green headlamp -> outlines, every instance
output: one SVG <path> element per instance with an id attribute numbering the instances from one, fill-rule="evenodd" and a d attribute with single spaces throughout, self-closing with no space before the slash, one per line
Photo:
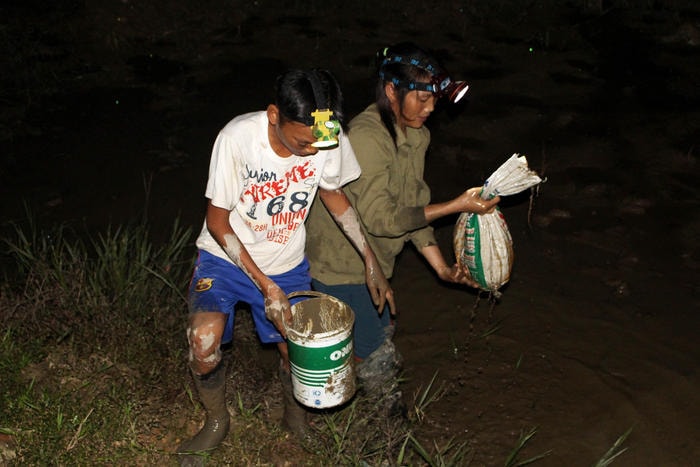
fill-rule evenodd
<path id="1" fill-rule="evenodd" d="M 322 148 L 327 148 L 335 146 L 339 143 L 338 136 L 339 135 L 341 126 L 339 121 L 331 118 L 334 112 L 327 108 L 325 109 L 317 109 L 310 115 L 315 118 L 312 128 L 312 134 L 316 141 L 311 144 L 313 147 Z"/>

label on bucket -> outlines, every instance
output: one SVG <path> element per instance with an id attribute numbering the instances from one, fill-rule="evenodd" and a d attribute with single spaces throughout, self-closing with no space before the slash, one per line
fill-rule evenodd
<path id="1" fill-rule="evenodd" d="M 294 392 L 295 397 L 302 403 L 310 407 L 323 408 L 339 405 L 349 399 L 354 394 L 355 388 L 354 372 L 351 363 L 351 359 L 353 352 L 352 334 L 348 333 L 342 341 L 320 347 L 316 341 L 314 347 L 300 345 L 291 340 L 288 343 Z"/>

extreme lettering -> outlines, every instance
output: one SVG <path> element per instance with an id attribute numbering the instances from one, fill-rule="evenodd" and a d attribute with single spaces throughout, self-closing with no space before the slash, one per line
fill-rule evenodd
<path id="1" fill-rule="evenodd" d="M 276 197 L 286 193 L 291 183 L 297 183 L 313 176 L 315 172 L 309 161 L 304 161 L 302 164 L 294 166 L 279 179 L 274 173 L 267 173 L 260 174 L 256 171 L 247 170 L 252 179 L 254 174 L 256 179 L 262 182 L 253 184 L 244 191 L 243 196 L 251 196 L 255 204 L 267 199 Z"/>

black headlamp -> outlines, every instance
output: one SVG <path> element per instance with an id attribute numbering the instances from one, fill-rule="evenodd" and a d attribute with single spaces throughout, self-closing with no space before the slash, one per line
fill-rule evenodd
<path id="1" fill-rule="evenodd" d="M 445 97 L 452 103 L 456 103 L 461 100 L 468 90 L 469 86 L 465 81 L 453 81 L 449 76 L 445 75 L 438 76 L 434 74 L 431 84 L 435 87 L 435 91 L 439 97 Z"/>
<path id="2" fill-rule="evenodd" d="M 466 93 L 469 87 L 465 81 L 454 81 L 445 73 L 428 62 L 422 62 L 414 58 L 397 55 L 391 55 L 385 57 L 380 67 L 379 75 L 381 79 L 390 81 L 397 87 L 412 90 L 418 90 L 432 92 L 439 98 L 446 98 L 452 103 L 456 103 L 460 101 Z M 400 80 L 384 70 L 385 65 L 397 63 L 419 67 L 431 74 L 431 82 L 423 82 Z"/>

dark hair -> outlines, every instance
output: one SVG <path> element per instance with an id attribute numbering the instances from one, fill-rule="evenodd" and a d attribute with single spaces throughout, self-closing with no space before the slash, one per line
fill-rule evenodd
<path id="1" fill-rule="evenodd" d="M 307 125 L 313 125 L 314 119 L 310 114 L 318 109 L 328 108 L 333 111 L 333 115 L 342 125 L 344 120 L 342 92 L 338 83 L 334 77 L 329 71 L 321 69 L 301 70 L 294 68 L 277 77 L 275 88 L 275 104 L 279 109 L 282 118 L 289 120 L 303 123 Z"/>
<path id="2" fill-rule="evenodd" d="M 393 80 L 397 80 L 406 82 L 423 80 L 431 78 L 433 73 L 424 67 L 391 60 L 395 57 L 403 57 L 421 64 L 431 66 L 435 71 L 442 70 L 437 60 L 429 53 L 412 42 L 403 42 L 383 49 L 377 53 L 377 72 L 378 78 L 375 90 L 375 97 L 381 119 L 396 144 L 396 134 L 394 126 L 396 119 L 385 91 L 385 85 Z M 402 108 L 404 99 L 410 90 L 402 87 L 396 87 L 400 108 Z"/>

